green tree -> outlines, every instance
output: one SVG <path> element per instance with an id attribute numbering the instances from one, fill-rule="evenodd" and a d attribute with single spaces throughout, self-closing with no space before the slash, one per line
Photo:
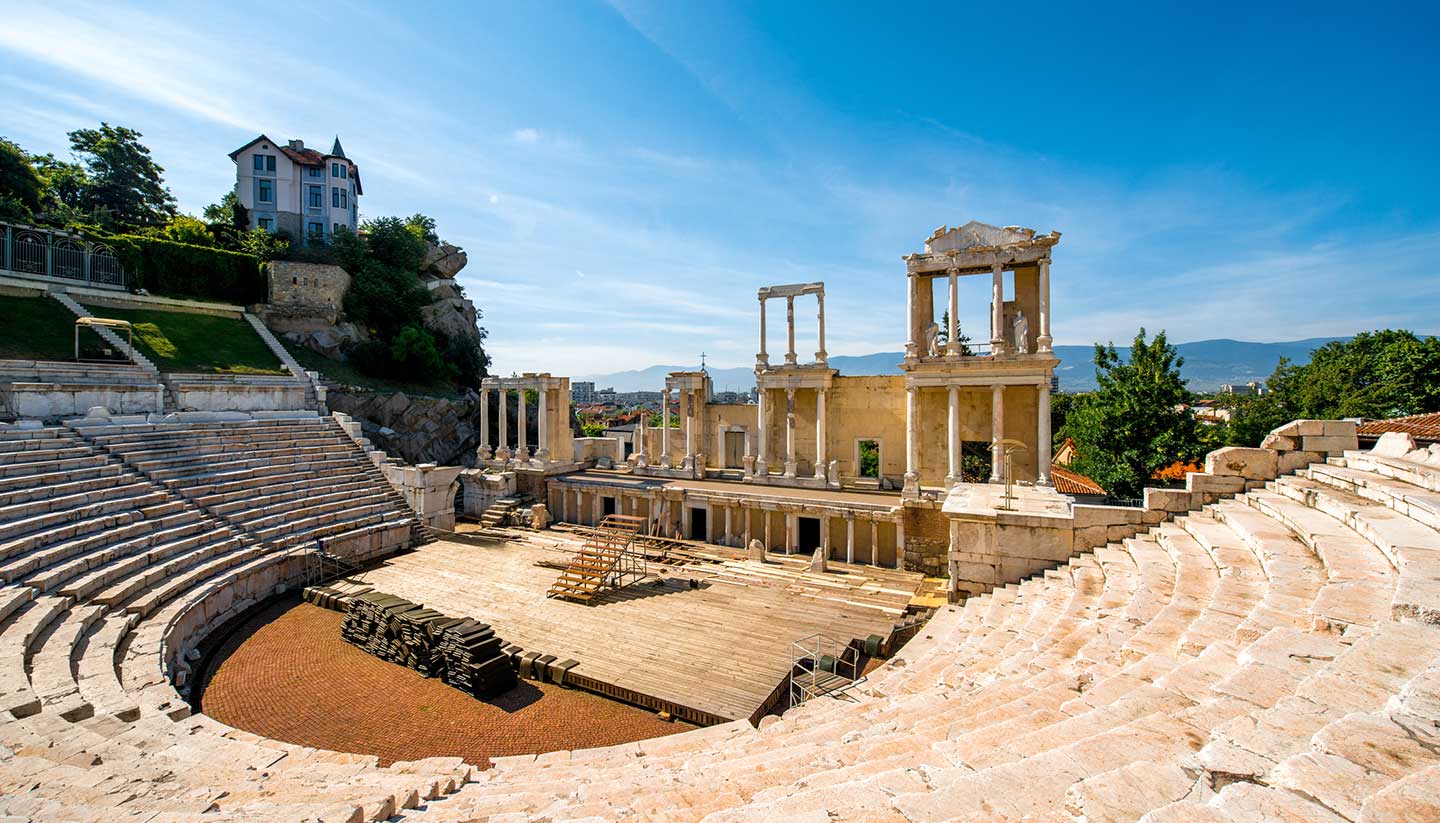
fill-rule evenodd
<path id="1" fill-rule="evenodd" d="M 1069 414 L 1064 430 L 1076 442 L 1077 456 L 1071 468 L 1094 479 L 1116 497 L 1136 497 L 1155 471 L 1177 460 L 1193 460 L 1203 454 L 1202 437 L 1188 408 L 1193 398 L 1179 372 L 1183 362 L 1163 331 L 1147 342 L 1143 327 L 1133 340 L 1128 360 L 1122 360 L 1114 346 L 1095 345 L 1095 361 L 1098 390 L 1085 396 Z"/>
<path id="2" fill-rule="evenodd" d="M 395 376 L 405 376 L 412 377 L 421 375 L 428 379 L 452 377 L 450 367 L 443 361 L 433 338 L 428 331 L 417 325 L 407 325 L 396 334 L 390 344 L 391 367 Z"/>
<path id="3" fill-rule="evenodd" d="M 581 432 L 583 437 L 599 437 L 604 436 L 606 427 L 603 423 L 593 422 L 583 422 L 581 425 Z"/>
<path id="4" fill-rule="evenodd" d="M 1056 449 L 1063 443 L 1067 435 L 1065 430 L 1070 415 L 1084 396 L 1065 392 L 1053 392 L 1050 399 L 1052 442 L 1052 447 Z"/>
<path id="5" fill-rule="evenodd" d="M 58 225 L 73 223 L 87 223 L 104 226 L 109 222 L 108 212 L 101 210 L 98 214 L 89 202 L 90 178 L 84 167 L 77 163 L 57 159 L 51 153 L 42 156 L 36 155 L 31 158 L 42 185 L 40 211 L 44 213 L 46 221 Z"/>
<path id="6" fill-rule="evenodd" d="M 961 325 L 957 322 L 956 326 L 957 334 L 957 339 L 960 344 L 960 355 L 969 357 L 973 352 L 968 345 L 972 339 L 963 332 Z M 936 340 L 942 345 L 948 344 L 949 313 L 948 308 L 942 315 Z"/>
<path id="7" fill-rule="evenodd" d="M 367 221 L 362 226 L 370 256 L 384 265 L 413 274 L 418 271 L 425 250 L 423 241 L 398 218 L 386 217 Z"/>
<path id="8" fill-rule="evenodd" d="M 288 235 L 283 233 L 272 234 L 266 230 L 257 228 L 240 234 L 239 244 L 242 251 L 253 255 L 263 260 L 275 260 L 288 252 L 291 246 L 291 241 Z"/>
<path id="9" fill-rule="evenodd" d="M 102 122 L 98 129 L 83 129 L 68 133 L 72 150 L 84 159 L 89 181 L 86 197 L 89 207 L 106 209 L 118 225 L 128 228 L 139 228 L 163 225 L 177 213 L 174 198 L 164 184 L 162 167 L 155 163 L 148 148 L 139 141 L 143 134 L 131 129 Z"/>
<path id="10" fill-rule="evenodd" d="M 352 282 L 344 297 L 345 312 L 351 319 L 368 327 L 383 340 L 389 340 L 406 326 L 423 326 L 422 310 L 431 300 L 431 295 L 417 279 L 413 270 L 406 270 L 387 265 L 375 259 L 367 259 L 352 276 Z"/>
<path id="11" fill-rule="evenodd" d="M 16 144 L 4 138 L 0 138 L 0 218 L 12 220 L 26 220 L 41 208 L 42 182 L 29 155 Z"/>
<path id="12" fill-rule="evenodd" d="M 219 201 L 205 207 L 202 212 L 205 221 L 211 224 L 221 224 L 243 232 L 248 228 L 248 212 L 239 201 L 235 191 L 231 189 L 225 193 Z"/>
<path id="13" fill-rule="evenodd" d="M 146 234 L 175 242 L 199 246 L 215 246 L 215 238 L 206 223 L 189 215 L 177 215 L 161 228 L 148 230 Z"/>
<path id="14" fill-rule="evenodd" d="M 436 228 L 436 220 L 423 214 L 418 213 L 411 216 L 404 221 L 405 227 L 421 240 L 433 244 L 440 243 Z"/>

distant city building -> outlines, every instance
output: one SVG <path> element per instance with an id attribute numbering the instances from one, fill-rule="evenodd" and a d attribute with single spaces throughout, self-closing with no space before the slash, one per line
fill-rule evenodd
<path id="1" fill-rule="evenodd" d="M 305 147 L 303 141 L 291 140 L 282 145 L 262 134 L 229 155 L 236 164 L 236 192 L 239 203 L 248 211 L 248 229 L 260 228 L 270 232 L 286 231 L 295 238 L 315 239 L 326 243 L 341 226 L 354 232 L 358 223 L 358 197 L 363 194 L 358 166 L 347 158 L 337 136 L 330 152 L 326 154 Z"/>
<path id="2" fill-rule="evenodd" d="M 572 402 L 578 404 L 594 402 L 595 394 L 595 383 L 588 381 L 576 381 L 571 383 L 571 396 Z"/>

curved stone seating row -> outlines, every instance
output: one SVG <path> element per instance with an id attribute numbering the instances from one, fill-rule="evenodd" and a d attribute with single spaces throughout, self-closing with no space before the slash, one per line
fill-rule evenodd
<path id="1" fill-rule="evenodd" d="M 416 522 L 404 502 L 365 455 L 332 419 L 310 416 L 288 418 L 210 422 L 168 422 L 77 426 L 89 441 L 123 460 L 127 465 L 275 550 L 318 542 L 329 550 L 350 554 L 342 543 L 358 546 L 362 555 L 374 554 L 406 543 Z"/>
<path id="2" fill-rule="evenodd" d="M 858 692 L 855 702 L 815 700 L 752 729 L 740 723 L 608 749 L 502 759 L 458 795 L 403 818 L 430 822 L 502 819 L 815 820 L 1440 820 L 1440 535 L 1432 518 L 1440 467 L 1429 451 L 1402 456 L 1352 452 L 1079 557 L 1047 573 L 944 609 Z"/>
<path id="3" fill-rule="evenodd" d="M 67 428 L 0 428 L 0 466 L 9 467 L 0 499 L 0 561 L 6 577 L 0 588 L 0 819 L 47 821 L 178 820 L 380 820 L 456 789 L 469 778 L 469 769 L 455 757 L 378 767 L 374 757 L 315 750 L 249 735 L 190 713 L 182 693 L 188 686 L 190 651 L 200 638 L 298 579 L 301 560 L 200 508 Z M 254 431 L 257 452 L 284 425 Z M 64 475 L 65 494 L 46 494 L 56 474 Z M 352 489 L 352 500 L 376 492 L 373 475 L 365 488 Z M 227 444 L 227 457 L 244 453 L 235 441 Z M 314 420 L 302 427 L 308 432 L 325 427 Z"/>

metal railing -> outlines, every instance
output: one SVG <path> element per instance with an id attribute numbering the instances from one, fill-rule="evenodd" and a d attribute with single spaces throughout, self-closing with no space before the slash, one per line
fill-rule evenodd
<path id="1" fill-rule="evenodd" d="M 0 223 L 0 271 L 23 275 L 37 276 L 113 288 L 126 288 L 127 280 L 123 267 L 111 248 L 104 244 L 88 240 L 83 236 L 66 232 L 23 225 Z"/>

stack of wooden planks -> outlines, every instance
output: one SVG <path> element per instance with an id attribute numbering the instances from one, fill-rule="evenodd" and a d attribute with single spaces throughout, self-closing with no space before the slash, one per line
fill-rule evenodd
<path id="1" fill-rule="evenodd" d="M 351 597 L 341 628 L 342 639 L 380 658 L 408 667 L 427 677 L 435 677 L 476 697 L 489 698 L 507 691 L 516 685 L 516 657 L 522 650 L 504 643 L 488 625 L 468 618 L 454 618 L 397 596 L 371 591 Z"/>

